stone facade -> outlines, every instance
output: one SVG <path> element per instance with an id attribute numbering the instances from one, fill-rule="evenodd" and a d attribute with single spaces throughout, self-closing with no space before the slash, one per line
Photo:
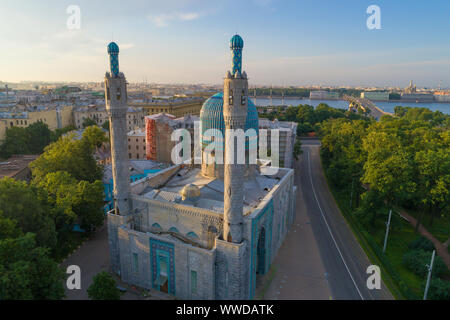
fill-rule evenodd
<path id="1" fill-rule="evenodd" d="M 203 100 L 202 98 L 187 98 L 183 99 L 175 99 L 167 101 L 163 100 L 157 100 L 152 102 L 134 103 L 129 105 L 133 107 L 138 107 L 142 109 L 146 115 L 152 115 L 160 113 L 165 113 L 174 115 L 177 118 L 183 117 L 187 115 L 199 115 L 202 106 Z"/>
<path id="2" fill-rule="evenodd" d="M 109 116 L 106 108 L 98 106 L 92 105 L 93 106 L 82 107 L 78 107 L 73 110 L 73 116 L 75 127 L 79 129 L 83 128 L 83 122 L 88 118 L 94 120 L 98 126 L 102 126 L 105 122 L 109 120 Z M 134 108 L 128 107 L 126 111 L 126 127 L 127 131 L 131 131 L 137 129 L 142 129 L 144 126 L 144 111 L 139 108 Z"/>
<path id="3" fill-rule="evenodd" d="M 72 108 L 70 105 L 58 108 L 52 109 L 34 110 L 34 108 L 28 108 L 27 111 L 7 112 L 0 112 L 0 141 L 4 139 L 7 129 L 15 126 L 20 127 L 26 127 L 37 122 L 41 122 L 48 125 L 49 129 L 52 130 L 65 127 L 73 124 Z"/>
<path id="4" fill-rule="evenodd" d="M 143 130 L 135 130 L 128 132 L 127 137 L 128 135 L 128 158 L 137 160 L 146 159 L 146 142 L 145 131 Z"/>
<path id="5" fill-rule="evenodd" d="M 294 163 L 294 159 L 293 155 L 294 147 L 296 140 L 297 128 L 298 124 L 296 122 L 280 121 L 279 122 L 276 118 L 273 122 L 267 119 L 259 119 L 259 129 L 269 129 L 267 132 L 267 138 L 268 148 L 271 148 L 271 130 L 276 129 L 279 133 L 279 153 L 280 167 L 293 168 Z"/>

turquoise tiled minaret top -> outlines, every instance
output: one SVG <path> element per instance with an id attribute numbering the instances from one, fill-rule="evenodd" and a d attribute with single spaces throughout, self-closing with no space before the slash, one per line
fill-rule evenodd
<path id="1" fill-rule="evenodd" d="M 114 42 L 112 42 L 108 44 L 107 49 L 108 53 L 110 56 L 110 62 L 111 76 L 116 77 L 118 76 L 119 72 L 119 63 L 118 59 L 119 49 L 118 45 Z"/>
<path id="2" fill-rule="evenodd" d="M 231 71 L 233 76 L 238 70 L 240 74 L 241 73 L 242 65 L 242 51 L 244 44 L 243 40 L 240 36 L 236 34 L 231 38 L 230 43 L 230 48 L 232 52 L 232 67 Z"/>

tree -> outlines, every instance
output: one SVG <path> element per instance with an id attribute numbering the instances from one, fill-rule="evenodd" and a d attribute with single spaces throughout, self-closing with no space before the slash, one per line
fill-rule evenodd
<path id="1" fill-rule="evenodd" d="M 431 281 L 428 294 L 426 299 L 433 300 L 450 300 L 450 281 L 448 281 L 438 278 L 433 278 Z"/>
<path id="2" fill-rule="evenodd" d="M 120 291 L 116 287 L 116 283 L 112 276 L 108 273 L 106 271 L 102 271 L 93 277 L 93 283 L 89 287 L 87 291 L 88 295 L 91 300 L 120 300 Z"/>
<path id="3" fill-rule="evenodd" d="M 0 146 L 0 157 L 5 158 L 10 158 L 14 154 L 28 154 L 30 153 L 27 134 L 25 128 L 19 127 L 14 126 L 6 130 L 5 137 L 2 144 Z"/>
<path id="4" fill-rule="evenodd" d="M 431 214 L 431 226 L 433 223 L 435 213 L 439 213 L 449 206 L 450 200 L 450 160 L 449 149 L 440 148 L 436 150 L 421 150 L 415 154 L 415 160 L 419 173 L 418 177 L 419 181 L 418 185 L 420 190 L 418 194 L 424 207 L 428 208 Z"/>
<path id="5" fill-rule="evenodd" d="M 85 129 L 83 133 L 82 140 L 86 142 L 91 146 L 94 151 L 96 147 L 100 147 L 103 143 L 108 141 L 104 131 L 100 128 L 96 126 L 90 126 Z"/>
<path id="6" fill-rule="evenodd" d="M 51 172 L 47 174 L 41 179 L 32 181 L 36 186 L 46 191 L 47 198 L 46 201 L 50 205 L 57 230 L 59 231 L 63 230 L 65 226 L 72 226 L 77 219 L 77 215 L 74 210 L 74 207 L 82 200 L 78 192 L 78 181 L 65 171 L 58 171 L 56 172 Z"/>
<path id="7" fill-rule="evenodd" d="M 90 118 L 86 118 L 83 122 L 82 124 L 83 128 L 86 128 L 90 126 L 94 126 L 98 124 L 94 121 L 94 120 Z"/>
<path id="8" fill-rule="evenodd" d="M 29 185 L 25 182 L 15 180 L 11 178 L 0 179 L 0 210 L 5 218 L 15 220 L 18 226 L 24 233 L 31 232 L 36 233 L 36 241 L 39 246 L 54 248 L 56 245 L 56 234 L 55 225 L 47 207 L 40 200 L 40 194 L 41 190 Z"/>
<path id="9" fill-rule="evenodd" d="M 20 229 L 17 225 L 17 221 L 12 219 L 6 218 L 4 216 L 2 212 L 0 210 L 0 240 L 2 240 L 8 238 L 14 238 L 19 237 L 22 233 Z"/>
<path id="10" fill-rule="evenodd" d="M 71 125 L 63 128 L 59 128 L 54 131 L 54 136 L 53 141 L 57 141 L 61 136 L 71 131 L 73 131 L 77 129 L 73 126 Z"/>
<path id="11" fill-rule="evenodd" d="M 294 153 L 293 151 L 294 157 L 297 161 L 298 160 L 298 156 L 302 153 L 301 144 L 302 146 L 300 139 L 297 139 L 294 146 Z"/>
<path id="12" fill-rule="evenodd" d="M 308 133 L 314 131 L 314 129 L 310 124 L 309 122 L 302 122 L 304 123 L 299 123 L 297 127 L 297 136 L 303 136 Z"/>
<path id="13" fill-rule="evenodd" d="M 59 268 L 56 262 L 49 257 L 49 249 L 36 246 L 35 235 L 31 233 L 27 233 L 26 235 L 18 238 L 0 240 L 0 300 L 13 300 L 34 299 L 38 300 L 51 299 L 60 299 L 64 297 L 63 279 L 65 278 L 64 271 Z"/>
<path id="14" fill-rule="evenodd" d="M 299 105 L 298 107 L 297 118 L 297 122 L 302 123 L 316 124 L 316 120 L 313 106 L 308 105 L 304 104 L 306 105 Z"/>
<path id="15" fill-rule="evenodd" d="M 110 125 L 109 120 L 108 120 L 104 122 L 101 127 L 104 129 L 109 131 L 110 129 Z M 265 113 L 265 108 L 264 111 Z"/>
<path id="16" fill-rule="evenodd" d="M 28 147 L 29 152 L 33 154 L 41 154 L 47 145 L 52 142 L 53 137 L 53 133 L 48 127 L 48 125 L 40 121 L 39 121 L 32 124 L 25 128 L 27 141 Z"/>
<path id="17" fill-rule="evenodd" d="M 80 200 L 74 209 L 78 216 L 80 220 L 81 226 L 84 230 L 91 231 L 95 228 L 102 225 L 105 217 L 104 216 L 103 208 L 104 204 L 104 188 L 102 182 L 97 180 L 96 182 L 90 183 L 86 181 L 80 181 L 77 186 L 77 191 L 79 195 Z"/>
<path id="18" fill-rule="evenodd" d="M 403 259 L 403 263 L 409 270 L 422 277 L 425 278 L 428 273 L 428 269 L 427 264 L 429 264 L 431 259 L 432 253 L 428 251 L 420 250 L 411 250 L 404 254 Z M 434 276 L 439 276 L 447 270 L 447 268 L 445 264 L 440 256 L 436 255 L 433 267 L 432 274 Z"/>
<path id="19" fill-rule="evenodd" d="M 87 181 L 78 181 L 67 172 L 63 171 L 58 171 L 49 173 L 42 179 L 35 181 L 37 186 L 47 191 L 48 201 L 52 208 L 56 226 L 58 231 L 69 231 L 74 222 L 78 221 L 83 229 L 90 231 L 94 228 L 99 226 L 103 223 L 104 217 L 103 211 L 104 199 L 103 184 L 98 180 L 91 183 Z"/>
<path id="20" fill-rule="evenodd" d="M 91 182 L 102 179 L 102 170 L 100 166 L 98 166 L 93 156 L 94 147 L 90 138 L 75 140 L 73 135 L 69 135 L 62 137 L 57 141 L 47 146 L 44 153 L 37 159 L 30 164 L 31 171 L 35 179 L 39 180 L 44 178 L 49 172 L 66 171 L 73 177 L 78 180 L 85 180 Z"/>
<path id="21" fill-rule="evenodd" d="M 297 116 L 298 108 L 293 106 L 289 106 L 286 110 L 285 115 L 285 120 L 288 121 L 296 121 Z"/>
<path id="22" fill-rule="evenodd" d="M 383 198 L 387 200 L 389 204 L 397 204 L 402 201 L 410 199 L 415 192 L 416 184 L 413 179 L 413 167 L 409 154 L 402 144 L 398 136 L 381 131 L 371 131 L 363 140 L 363 149 L 367 154 L 367 160 L 364 164 L 364 174 L 362 178 L 362 182 L 369 184 L 371 189 L 377 190 Z"/>

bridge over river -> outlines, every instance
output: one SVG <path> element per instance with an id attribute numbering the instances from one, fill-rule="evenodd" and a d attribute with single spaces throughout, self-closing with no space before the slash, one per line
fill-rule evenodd
<path id="1" fill-rule="evenodd" d="M 349 102 L 349 110 L 354 109 L 360 109 L 366 112 L 370 111 L 370 115 L 374 117 L 374 118 L 378 120 L 384 115 L 389 115 L 393 116 L 393 114 L 391 113 L 386 112 L 379 108 L 371 101 L 367 99 L 362 98 L 358 98 L 346 95 L 345 96 L 344 94 L 343 99 Z"/>

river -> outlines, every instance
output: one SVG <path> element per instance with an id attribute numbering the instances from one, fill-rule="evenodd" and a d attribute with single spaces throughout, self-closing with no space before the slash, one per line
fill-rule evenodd
<path id="1" fill-rule="evenodd" d="M 450 114 L 450 103 L 420 103 L 410 102 L 394 101 L 390 102 L 379 101 L 375 101 L 374 104 L 378 107 L 386 112 L 393 113 L 395 106 L 424 107 L 429 109 L 432 111 L 440 111 L 446 114 Z M 349 102 L 342 100 L 319 100 L 301 99 L 297 98 L 293 99 L 289 98 L 284 98 L 284 105 L 292 105 L 296 106 L 300 104 L 306 104 L 314 106 L 314 107 L 321 103 L 325 103 L 334 108 L 347 109 Z M 267 106 L 271 105 L 270 98 L 258 98 L 250 97 L 257 106 Z M 277 97 L 272 99 L 272 105 L 277 106 L 282 105 L 282 99 Z"/>

